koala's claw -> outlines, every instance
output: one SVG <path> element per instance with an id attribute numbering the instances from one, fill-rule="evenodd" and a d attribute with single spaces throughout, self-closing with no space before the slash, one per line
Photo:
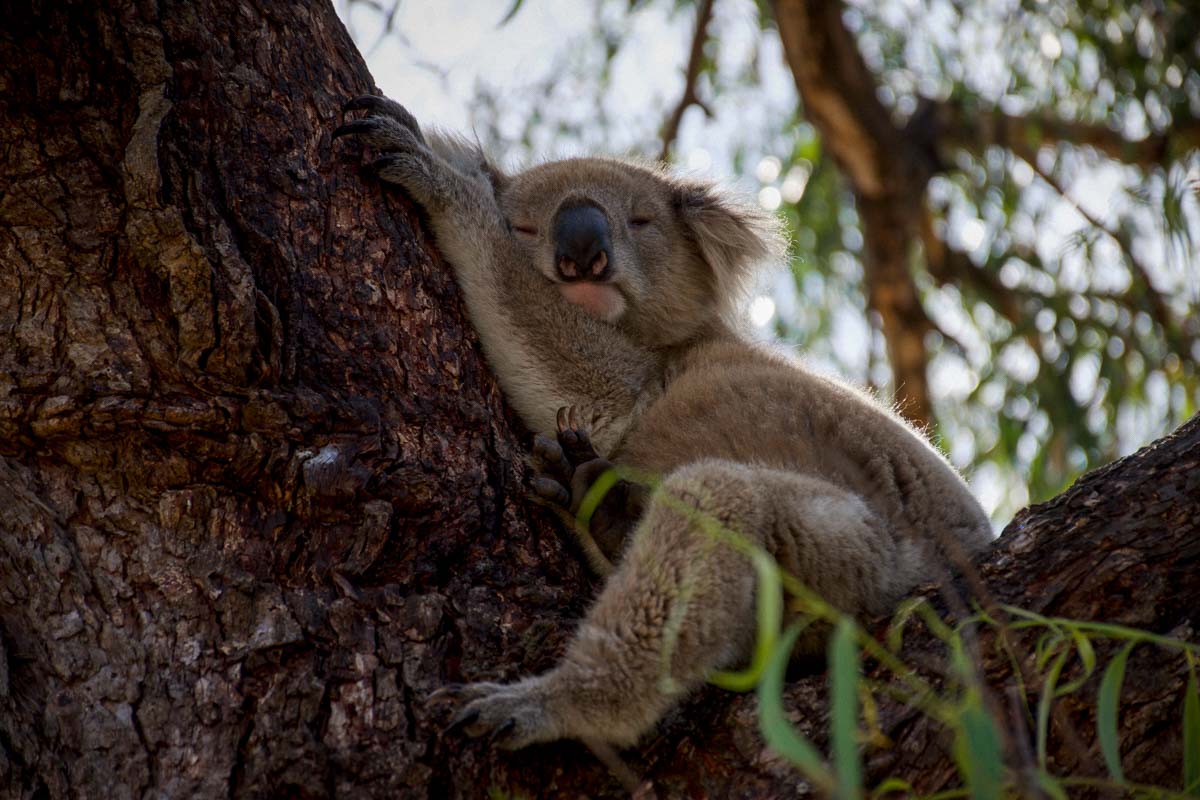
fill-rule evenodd
<path id="1" fill-rule="evenodd" d="M 435 703 L 447 700 L 453 700 L 458 699 L 468 684 L 456 683 L 450 683 L 430 693 L 426 699 L 426 703 Z"/>
<path id="2" fill-rule="evenodd" d="M 457 714 L 445 728 L 445 733 L 453 733 L 475 722 L 479 714 L 478 710 L 471 710 L 467 709 Z"/>
<path id="3" fill-rule="evenodd" d="M 493 730 L 491 735 L 490 740 L 493 745 L 502 746 L 503 741 L 512 733 L 516 726 L 515 720 L 510 718 Z"/>
<path id="4" fill-rule="evenodd" d="M 357 119 L 344 123 L 336 128 L 331 134 L 331 139 L 335 140 L 343 136 L 368 132 L 374 130 L 378 127 L 378 123 L 372 118 L 367 118 Z"/>
<path id="5" fill-rule="evenodd" d="M 572 467 L 558 442 L 544 435 L 539 434 L 534 437 L 533 454 L 538 462 L 538 473 L 549 473 L 556 481 L 565 485 L 569 485 L 571 476 Z"/>
<path id="6" fill-rule="evenodd" d="M 363 95 L 351 99 L 343 107 L 343 112 L 366 110 L 371 114 L 390 118 L 395 120 L 411 130 L 420 137 L 420 127 L 415 117 L 401 104 L 388 98 L 376 95 Z"/>
<path id="7" fill-rule="evenodd" d="M 602 458 L 591 442 L 589 432 L 582 424 L 581 412 L 574 406 L 559 408 L 556 417 L 558 439 L 564 450 L 567 460 L 572 464 L 577 466 L 590 461 Z"/>
<path id="8" fill-rule="evenodd" d="M 459 692 L 467 701 L 444 730 L 448 733 L 460 731 L 471 737 L 488 736 L 490 743 L 503 749 L 518 749 L 534 743 L 559 738 L 559 734 L 552 725 L 543 701 L 537 679 L 511 684 L 477 683 L 462 687 Z"/>
<path id="9" fill-rule="evenodd" d="M 556 480 L 542 476 L 535 476 L 531 481 L 531 487 L 537 495 L 564 508 L 569 508 L 571 504 L 571 496 L 567 489 Z"/>
<path id="10" fill-rule="evenodd" d="M 376 111 L 386 110 L 389 104 L 396 104 L 383 96 L 375 95 L 361 95 L 348 100 L 343 106 L 343 112 L 363 110 Z"/>

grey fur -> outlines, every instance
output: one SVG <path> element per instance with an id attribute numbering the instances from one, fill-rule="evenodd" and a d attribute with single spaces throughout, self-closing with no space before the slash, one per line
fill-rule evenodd
<path id="1" fill-rule="evenodd" d="M 465 701 L 456 723 L 472 734 L 492 733 L 505 748 L 562 738 L 630 745 L 714 670 L 736 666 L 748 655 L 754 629 L 756 578 L 749 560 L 704 532 L 700 519 L 711 519 L 768 550 L 783 566 L 840 609 L 858 615 L 885 612 L 918 582 L 935 574 L 931 562 L 945 546 L 974 555 L 990 542 L 990 527 L 982 510 L 947 461 L 893 412 L 854 388 L 822 376 L 738 334 L 738 296 L 757 262 L 777 256 L 783 248 L 773 218 L 706 183 L 672 177 L 660 169 L 616 159 L 571 159 L 505 175 L 462 138 L 422 135 L 410 114 L 389 100 L 354 100 L 371 115 L 338 131 L 358 135 L 384 154 L 377 164 L 380 179 L 401 186 L 428 211 L 439 247 L 454 268 L 487 355 L 509 400 L 532 430 L 554 433 L 560 408 L 580 408 L 596 448 L 614 463 L 663 476 L 601 592 L 558 667 L 512 684 L 478 683 L 447 691 Z M 583 199 L 602 208 L 611 228 L 616 278 L 596 307 L 583 306 L 555 276 L 550 222 L 562 204 Z M 553 487 L 538 483 L 539 494 L 562 497 Z"/>

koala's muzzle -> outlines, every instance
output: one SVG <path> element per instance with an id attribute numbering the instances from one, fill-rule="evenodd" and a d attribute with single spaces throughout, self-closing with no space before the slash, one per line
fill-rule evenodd
<path id="1" fill-rule="evenodd" d="M 612 270 L 610 235 L 607 219 L 600 209 L 590 203 L 563 207 L 556 215 L 553 225 L 555 248 L 555 265 L 558 276 L 566 282 L 583 280 L 602 281 L 608 278 Z"/>

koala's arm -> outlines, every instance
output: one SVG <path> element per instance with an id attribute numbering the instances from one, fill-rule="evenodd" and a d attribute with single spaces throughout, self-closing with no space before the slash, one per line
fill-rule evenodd
<path id="1" fill-rule="evenodd" d="M 532 265 L 515 240 L 495 197 L 495 183 L 503 178 L 475 146 L 456 136 L 424 135 L 414 117 L 397 102 L 369 95 L 349 102 L 347 110 L 368 110 L 368 116 L 343 124 L 333 135 L 354 134 L 381 154 L 373 165 L 380 180 L 401 186 L 428 213 L 438 247 L 454 269 L 470 315 L 489 360 L 507 396 L 529 427 L 543 431 L 554 430 L 557 409 L 576 404 L 588 410 L 590 427 L 597 442 L 606 450 L 615 444 L 658 373 L 655 358 L 611 326 L 591 318 L 567 302 Z"/>

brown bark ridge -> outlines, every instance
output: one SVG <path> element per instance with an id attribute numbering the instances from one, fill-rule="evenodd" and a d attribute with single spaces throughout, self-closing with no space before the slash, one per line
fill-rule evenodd
<path id="1" fill-rule="evenodd" d="M 484 366 L 449 275 L 432 250 L 411 205 L 363 180 L 355 152 L 330 152 L 329 137 L 343 99 L 371 89 L 370 77 L 330 7 L 221 0 L 43 4 L 9 11 L 0 38 L 0 593 L 0 795 L 8 797 L 338 797 L 619 796 L 622 787 L 581 745 L 566 742 L 509 755 L 440 731 L 446 715 L 423 698 L 444 682 L 525 675 L 551 665 L 592 593 L 576 555 L 520 499 L 522 441 Z M 1194 421 L 1162 444 L 1086 480 L 1058 501 L 1022 516 L 982 570 L 995 596 L 1054 613 L 1116 619 L 1195 639 L 1199 425 Z M 660 796 L 759 796 L 804 793 L 801 777 L 762 746 L 753 698 L 708 689 L 669 716 L 654 737 L 627 755 Z M 1151 780 L 1179 749 L 1177 730 L 1166 723 L 1179 669 L 1146 665 L 1123 723 L 1129 773 Z M 900 708 L 882 706 L 881 717 L 897 746 L 869 757 L 913 781 L 945 782 L 948 758 L 935 733 Z M 793 681 L 786 698 L 801 729 L 818 739 L 826 724 L 822 675 Z M 1001 666 L 988 665 L 993 682 L 1007 680 Z"/>

